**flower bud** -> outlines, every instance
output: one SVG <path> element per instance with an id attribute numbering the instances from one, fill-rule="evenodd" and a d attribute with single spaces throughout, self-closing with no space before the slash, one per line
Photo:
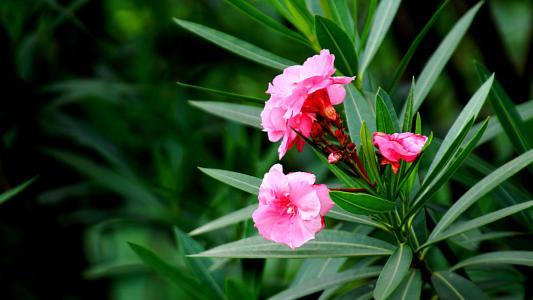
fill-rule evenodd
<path id="1" fill-rule="evenodd" d="M 342 155 L 341 152 L 333 152 L 329 154 L 328 159 L 328 163 L 331 164 L 335 164 L 342 159 Z"/>

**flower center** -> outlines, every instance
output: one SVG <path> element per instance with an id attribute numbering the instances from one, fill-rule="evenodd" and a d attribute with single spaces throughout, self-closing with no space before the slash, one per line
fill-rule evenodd
<path id="1" fill-rule="evenodd" d="M 280 209 L 280 213 L 283 214 L 291 215 L 291 216 L 296 214 L 298 209 L 297 208 L 290 200 L 289 197 L 285 196 L 284 196 L 280 198 L 278 204 Z"/>

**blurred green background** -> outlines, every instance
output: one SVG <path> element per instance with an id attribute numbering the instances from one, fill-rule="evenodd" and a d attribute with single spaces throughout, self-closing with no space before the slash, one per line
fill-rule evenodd
<path id="1" fill-rule="evenodd" d="M 0 5 L 0 82 L 2 89 L 0 117 L 0 189 L 6 190 L 38 174 L 38 179 L 29 189 L 0 207 L 0 299 L 168 299 L 181 297 L 180 289 L 167 284 L 140 264 L 126 242 L 148 245 L 181 267 L 184 261 L 176 252 L 171 227 L 176 226 L 187 232 L 209 221 L 257 200 L 202 175 L 197 166 L 232 170 L 260 177 L 277 160 L 276 145 L 269 144 L 263 133 L 206 114 L 188 105 L 187 100 L 218 100 L 218 96 L 176 86 L 177 81 L 265 98 L 266 86 L 278 71 L 249 62 L 191 34 L 175 25 L 173 17 L 189 20 L 229 33 L 279 55 L 301 62 L 314 52 L 259 25 L 222 0 L 168 0 L 152 1 L 130 0 L 1 0 Z M 527 0 L 487 0 L 422 109 L 423 121 L 441 137 L 480 82 L 473 67 L 474 59 L 483 62 L 497 77 L 517 105 L 533 98 L 533 3 Z M 404 1 L 386 39 L 371 68 L 378 85 L 385 85 L 391 80 L 392 72 L 416 35 L 441 1 Z M 451 25 L 476 1 L 452 0 L 418 49 L 395 96 L 396 101 L 404 99 L 412 76 L 418 74 Z M 198 241 L 207 247 L 254 232 L 247 222 L 240 227 L 226 229 L 198 237 Z M 511 145 L 501 136 L 478 154 L 497 165 L 512 155 Z M 312 162 L 312 153 L 297 156 L 293 151 L 283 162 L 290 169 L 312 170 L 322 176 L 326 170 Z M 262 295 L 272 294 L 288 274 L 276 274 L 279 278 L 263 279 Z M 258 261 L 246 261 L 242 267 L 225 275 L 238 277 L 262 268 Z M 250 1 L 260 9 L 279 19 L 267 0 Z M 453 185 L 446 192 L 449 197 L 462 189 Z"/>

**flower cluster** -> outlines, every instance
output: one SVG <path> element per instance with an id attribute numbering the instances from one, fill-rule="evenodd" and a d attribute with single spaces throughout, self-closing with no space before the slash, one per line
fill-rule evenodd
<path id="1" fill-rule="evenodd" d="M 269 140 L 273 142 L 283 139 L 278 151 L 280 160 L 295 144 L 300 152 L 306 142 L 298 136 L 295 130 L 305 137 L 310 137 L 314 123 L 319 115 L 331 120 L 336 120 L 338 116 L 333 106 L 342 103 L 346 93 L 342 84 L 349 84 L 355 77 L 332 77 L 335 72 L 334 63 L 335 57 L 327 50 L 323 50 L 318 54 L 306 60 L 303 65 L 292 66 L 287 68 L 270 83 L 267 92 L 270 96 L 261 115 L 263 129 L 268 133 Z"/>
<path id="2" fill-rule="evenodd" d="M 372 189 L 375 185 L 365 170 L 365 164 L 361 162 L 356 146 L 351 140 L 344 127 L 342 118 L 333 106 L 344 102 L 346 91 L 343 85 L 350 84 L 355 77 L 335 76 L 334 57 L 328 50 L 321 50 L 320 54 L 309 58 L 301 65 L 288 67 L 269 84 L 267 92 L 270 96 L 261 114 L 262 126 L 271 142 L 282 141 L 278 149 L 279 160 L 295 145 L 300 152 L 307 141 L 327 155 L 328 163 L 333 164 L 343 162 L 353 171 L 356 176 L 360 176 Z M 253 220 L 259 232 L 265 239 L 288 245 L 292 249 L 299 247 L 311 239 L 325 227 L 324 217 L 334 205 L 329 195 L 329 189 L 324 184 L 315 184 L 315 176 L 309 173 L 299 172 L 284 174 L 281 164 L 276 164 L 265 175 L 259 191 L 259 206 L 253 214 Z M 390 164 L 394 173 L 397 174 L 401 160 L 410 163 L 416 160 L 427 141 L 427 137 L 409 132 L 389 134 L 376 131 L 373 135 L 373 141 L 382 165 Z"/>

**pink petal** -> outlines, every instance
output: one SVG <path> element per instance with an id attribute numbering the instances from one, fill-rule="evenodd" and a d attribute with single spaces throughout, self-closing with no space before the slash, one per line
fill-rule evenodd
<path id="1" fill-rule="evenodd" d="M 335 73 L 335 68 L 333 67 L 335 56 L 329 53 L 329 50 L 325 49 L 320 51 L 320 55 L 315 55 L 307 59 L 302 66 L 301 75 L 301 79 L 309 78 L 315 76 L 329 77 Z"/>
<path id="2" fill-rule="evenodd" d="M 291 172 L 286 175 L 288 179 L 289 182 L 302 182 L 308 184 L 306 185 L 311 185 L 315 183 L 316 177 L 314 174 L 306 172 Z"/>
<path id="3" fill-rule="evenodd" d="M 321 202 L 320 214 L 321 216 L 325 216 L 334 205 L 334 203 L 331 199 L 329 195 L 329 190 L 326 185 L 322 184 L 316 184 L 318 185 L 314 185 L 314 187 L 316 191 L 319 198 L 320 204 Z"/>
<path id="4" fill-rule="evenodd" d="M 259 190 L 259 200 L 264 199 L 270 199 L 270 193 L 277 195 L 281 195 L 288 194 L 290 191 L 289 184 L 287 176 L 283 172 L 281 164 L 276 164 L 270 168 L 270 169 L 264 176 L 262 183 Z"/>
<path id="5" fill-rule="evenodd" d="M 298 215 L 300 217 L 304 220 L 309 220 L 318 217 L 320 212 L 320 201 L 316 192 L 314 188 L 309 183 L 303 182 L 288 182 L 291 190 L 290 195 L 290 199 L 291 203 L 297 207 Z"/>
<path id="6" fill-rule="evenodd" d="M 330 100 L 332 105 L 337 105 L 343 102 L 346 94 L 346 91 L 342 85 L 338 84 L 330 85 L 327 89 L 329 97 Z"/>

